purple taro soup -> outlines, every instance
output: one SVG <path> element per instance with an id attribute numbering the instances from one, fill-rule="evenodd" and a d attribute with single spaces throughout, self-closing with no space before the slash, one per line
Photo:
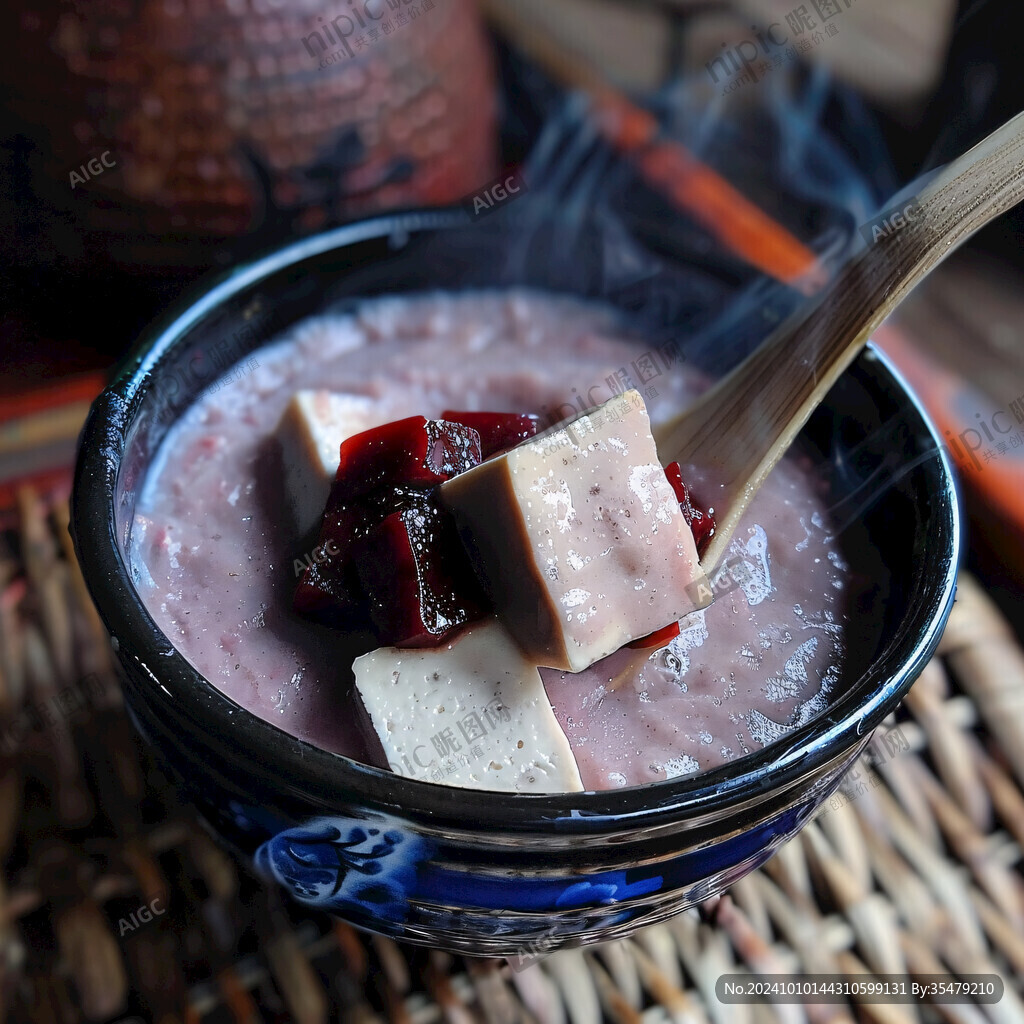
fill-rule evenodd
<path id="1" fill-rule="evenodd" d="M 516 792 L 568 792 L 633 786 L 700 772 L 758 750 L 827 709 L 878 637 L 884 569 L 850 562 L 829 518 L 829 493 L 812 455 L 793 449 L 758 492 L 713 577 L 698 560 L 713 527 L 713 490 L 701 474 L 661 465 L 650 434 L 706 386 L 700 374 L 647 352 L 642 383 L 630 369 L 644 348 L 618 313 L 573 299 L 513 290 L 379 299 L 300 323 L 195 403 L 168 434 L 148 476 L 133 528 L 131 562 L 136 586 L 160 628 L 201 673 L 242 708 L 311 744 L 394 772 L 442 784 Z"/>

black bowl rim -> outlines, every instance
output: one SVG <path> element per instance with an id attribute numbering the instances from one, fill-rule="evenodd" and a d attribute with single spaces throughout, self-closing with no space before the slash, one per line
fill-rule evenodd
<path id="1" fill-rule="evenodd" d="M 225 300 L 305 260 L 370 239 L 467 226 L 465 210 L 405 211 L 344 225 L 286 245 L 198 283 L 147 328 L 92 407 L 81 435 L 73 485 L 71 533 L 88 587 L 115 647 L 126 637 L 140 674 L 152 682 L 146 700 L 174 702 L 176 712 L 184 711 L 212 737 L 222 736 L 235 751 L 247 744 L 261 764 L 273 766 L 279 785 L 297 798 L 343 806 L 353 801 L 427 823 L 454 822 L 478 832 L 518 830 L 563 832 L 570 818 L 573 832 L 620 831 L 743 804 L 804 779 L 864 738 L 895 708 L 936 650 L 953 605 L 961 546 L 960 501 L 948 454 L 915 394 L 881 353 L 869 351 L 891 378 L 934 441 L 943 476 L 950 558 L 909 651 L 894 652 L 892 643 L 851 690 L 869 674 L 886 680 L 869 698 L 837 717 L 844 701 L 766 748 L 723 766 L 685 777 L 614 790 L 564 794 L 510 794 L 448 786 L 409 778 L 378 769 L 301 741 L 236 704 L 193 668 L 155 623 L 134 587 L 116 536 L 115 500 L 120 462 L 133 417 L 144 395 L 149 372 L 175 341 Z M 160 679 L 148 666 L 159 665 Z"/>

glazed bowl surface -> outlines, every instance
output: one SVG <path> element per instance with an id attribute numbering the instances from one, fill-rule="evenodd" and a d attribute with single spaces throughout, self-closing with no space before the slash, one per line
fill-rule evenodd
<path id="1" fill-rule="evenodd" d="M 397 776 L 303 743 L 238 706 L 200 674 L 158 628 L 133 584 L 128 552 L 136 504 L 148 470 L 168 429 L 218 373 L 307 316 L 379 295 L 519 285 L 613 303 L 598 273 L 559 274 L 550 260 L 528 260 L 511 253 L 500 223 L 482 230 L 458 210 L 395 215 L 354 224 L 289 245 L 204 286 L 149 328 L 94 406 L 83 432 L 74 482 L 72 532 L 83 572 L 124 672 L 125 704 L 143 738 L 176 775 L 184 792 L 223 841 L 298 899 L 341 916 L 359 927 L 452 951 L 526 958 L 554 948 L 621 937 L 709 897 L 764 862 L 830 795 L 884 717 L 893 711 L 933 653 L 952 606 L 960 544 L 958 499 L 948 460 L 917 402 L 879 353 L 870 348 L 844 375 L 802 433 L 801 443 L 831 479 L 834 502 L 855 514 L 862 565 L 881 559 L 892 577 L 874 650 L 857 652 L 858 667 L 827 711 L 762 750 L 696 775 L 620 790 L 549 796 L 484 793 Z"/>

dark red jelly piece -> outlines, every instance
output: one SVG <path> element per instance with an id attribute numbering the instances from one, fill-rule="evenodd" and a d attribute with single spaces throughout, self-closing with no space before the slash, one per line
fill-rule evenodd
<path id="1" fill-rule="evenodd" d="M 482 462 L 480 438 L 476 430 L 464 424 L 416 416 L 390 423 L 348 438 L 340 447 L 339 467 L 327 504 L 316 550 L 295 566 L 301 577 L 293 600 L 296 612 L 345 628 L 371 628 L 382 644 L 432 646 L 457 627 L 482 615 L 483 599 L 452 522 L 430 496 L 437 484 Z"/>
<path id="2" fill-rule="evenodd" d="M 680 633 L 678 622 L 673 622 L 667 626 L 648 635 L 629 642 L 626 646 L 632 649 L 651 649 L 664 647 Z"/>
<path id="3" fill-rule="evenodd" d="M 692 507 L 687 489 L 682 479 L 681 468 L 678 462 L 672 462 L 666 466 L 664 470 L 666 477 L 673 489 L 681 507 L 685 511 L 688 507 L 692 513 Z"/>
<path id="4" fill-rule="evenodd" d="M 538 431 L 539 417 L 531 414 L 459 411 L 447 410 L 442 413 L 442 420 L 455 422 L 475 430 L 480 438 L 482 456 L 485 460 L 496 454 L 503 452 L 536 435 Z"/>
<path id="5" fill-rule="evenodd" d="M 366 627 L 369 623 L 366 601 L 353 562 L 354 546 L 389 514 L 408 503 L 410 493 L 421 495 L 421 491 L 409 492 L 399 488 L 379 493 L 355 502 L 342 499 L 344 488 L 336 485 L 332 490 L 325 513 L 316 547 L 302 557 L 293 561 L 294 570 L 300 577 L 293 600 L 293 607 L 296 612 L 329 624 Z"/>
<path id="6" fill-rule="evenodd" d="M 703 556 L 717 529 L 716 523 L 710 511 L 701 510 L 693 504 L 690 494 L 682 478 L 680 466 L 676 461 L 665 467 L 665 473 L 679 501 L 683 515 L 694 536 L 698 556 Z"/>
<path id="7" fill-rule="evenodd" d="M 354 499 L 378 490 L 395 486 L 432 487 L 478 464 L 481 460 L 480 439 L 476 431 L 461 424 L 413 416 L 356 434 L 341 443 L 336 483 L 343 483 L 346 497 Z"/>
<path id="8" fill-rule="evenodd" d="M 348 629 L 367 627 L 366 605 L 353 564 L 349 564 L 332 569 L 317 565 L 310 566 L 302 575 L 293 599 L 293 608 L 298 613 L 325 623 Z"/>
<path id="9" fill-rule="evenodd" d="M 389 515 L 355 546 L 354 559 L 361 588 L 368 599 L 373 632 L 382 645 L 412 647 L 435 647 L 455 629 L 483 615 L 484 604 L 472 569 L 458 539 L 453 520 L 426 494 L 418 501 Z"/>
<path id="10" fill-rule="evenodd" d="M 352 544 L 367 527 L 367 510 L 360 505 L 339 502 L 327 510 L 316 548 L 293 562 L 294 571 L 300 577 L 293 601 L 294 611 L 321 621 L 346 627 L 363 626 L 368 623 L 365 602 L 351 558 Z"/>

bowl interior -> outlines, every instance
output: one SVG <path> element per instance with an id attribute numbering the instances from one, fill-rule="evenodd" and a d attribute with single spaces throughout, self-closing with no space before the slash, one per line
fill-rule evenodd
<path id="1" fill-rule="evenodd" d="M 957 504 L 949 466 L 918 406 L 879 355 L 870 350 L 848 371 L 813 417 L 800 440 L 832 484 L 837 520 L 850 524 L 842 537 L 847 557 L 866 573 L 889 571 L 889 597 L 874 613 L 879 621 L 877 644 L 852 653 L 842 694 L 824 714 L 767 748 L 707 773 L 631 789 L 561 797 L 484 795 L 397 777 L 306 745 L 242 710 L 190 667 L 153 622 L 132 585 L 127 553 L 137 496 L 168 427 L 215 376 L 288 326 L 308 316 L 378 295 L 442 289 L 465 290 L 516 285 L 610 301 L 639 321 L 652 340 L 685 337 L 685 328 L 660 317 L 655 299 L 668 285 L 655 276 L 622 294 L 609 294 L 599 260 L 568 265 L 552 257 L 532 258 L 533 248 L 512 244 L 502 224 L 467 226 L 460 214 L 441 211 L 396 216 L 346 227 L 289 246 L 234 272 L 185 301 L 148 332 L 96 405 L 86 427 L 76 476 L 73 530 L 90 588 L 116 644 L 127 644 L 137 670 L 128 686 L 143 688 L 176 728 L 197 730 L 228 763 L 237 757 L 238 744 L 251 744 L 267 762 L 287 768 L 295 791 L 328 799 L 354 789 L 372 805 L 458 820 L 470 812 L 481 825 L 493 820 L 508 829 L 583 808 L 591 822 L 638 813 L 675 814 L 714 801 L 744 802 L 766 788 L 804 777 L 859 740 L 894 707 L 934 649 L 952 603 L 959 538 Z"/>

